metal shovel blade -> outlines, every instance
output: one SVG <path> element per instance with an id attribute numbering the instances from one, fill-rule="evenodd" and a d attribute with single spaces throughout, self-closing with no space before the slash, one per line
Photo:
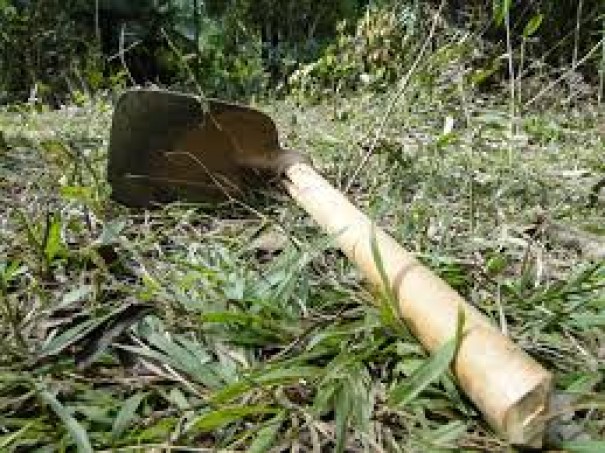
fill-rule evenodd
<path id="1" fill-rule="evenodd" d="M 248 107 L 190 95 L 153 89 L 136 89 L 125 92 L 117 102 L 112 120 L 107 173 L 112 190 L 112 198 L 124 205 L 141 207 L 156 203 L 164 203 L 177 200 L 198 201 L 216 201 L 238 193 L 267 179 L 257 177 L 262 173 L 276 169 L 283 153 L 280 147 L 277 130 L 271 118 L 261 112 Z"/>

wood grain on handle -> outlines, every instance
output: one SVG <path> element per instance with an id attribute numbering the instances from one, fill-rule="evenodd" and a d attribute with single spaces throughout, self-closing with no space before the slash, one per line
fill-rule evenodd
<path id="1" fill-rule="evenodd" d="M 490 320 L 469 304 L 451 287 L 407 252 L 391 237 L 379 228 L 373 228 L 371 221 L 311 167 L 303 163 L 296 163 L 285 171 L 284 183 L 289 194 L 327 233 L 335 236 L 335 241 L 373 285 L 382 286 L 382 280 L 376 267 L 371 247 L 371 236 L 375 234 L 379 250 L 392 292 L 396 295 L 402 316 L 409 328 L 428 351 L 433 352 L 455 335 L 459 306 L 466 313 L 465 332 L 453 369 L 460 386 L 479 409 L 493 428 L 511 443 L 518 445 L 540 447 L 545 429 L 545 418 L 552 380 L 551 374 L 499 331 Z"/>

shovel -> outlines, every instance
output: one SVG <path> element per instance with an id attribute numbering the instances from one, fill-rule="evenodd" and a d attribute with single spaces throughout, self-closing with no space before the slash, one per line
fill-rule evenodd
<path id="1" fill-rule="evenodd" d="M 426 349 L 432 354 L 455 336 L 460 310 L 464 312 L 464 333 L 452 367 L 459 384 L 496 432 L 512 444 L 540 448 L 544 435 L 552 378 L 548 372 L 496 328 L 488 318 L 464 300 L 459 294 L 406 251 L 316 172 L 303 155 L 281 149 L 275 124 L 268 116 L 249 107 L 160 90 L 136 89 L 124 93 L 117 103 L 113 118 L 109 151 L 108 176 L 114 199 L 126 205 L 142 207 L 178 200 L 213 201 L 238 196 L 251 186 L 263 183 L 269 174 L 279 178 L 292 198 L 328 233 L 371 283 L 388 291 L 396 298 L 402 319 Z M 383 267 L 377 265 L 376 249 Z"/>

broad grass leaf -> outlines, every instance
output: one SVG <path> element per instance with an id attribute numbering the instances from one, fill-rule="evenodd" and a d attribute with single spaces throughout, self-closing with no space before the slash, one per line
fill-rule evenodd
<path id="1" fill-rule="evenodd" d="M 112 428 L 112 438 L 115 440 L 119 439 L 132 422 L 136 415 L 136 412 L 141 403 L 146 396 L 146 393 L 137 393 L 126 400 L 123 404 L 114 421 Z"/>
<path id="2" fill-rule="evenodd" d="M 159 420 L 148 428 L 141 430 L 137 432 L 137 439 L 139 443 L 150 442 L 162 442 L 170 436 L 179 422 L 177 418 L 173 417 L 168 417 Z"/>
<path id="3" fill-rule="evenodd" d="M 270 270 L 265 273 L 264 277 L 255 287 L 251 286 L 251 293 L 255 295 L 255 299 L 268 301 L 274 313 L 282 318 L 293 316 L 292 305 L 288 303 L 297 289 L 304 288 L 307 276 L 304 270 L 313 259 L 325 251 L 334 241 L 340 232 L 321 237 L 310 242 L 302 249 L 291 246 L 286 247 Z"/>
<path id="4" fill-rule="evenodd" d="M 338 390 L 337 385 L 333 382 L 329 382 L 328 384 L 324 384 L 318 387 L 317 392 L 314 399 L 313 405 L 313 409 L 315 413 L 320 414 L 324 414 L 331 408 L 330 403 L 334 397 Z"/>
<path id="5" fill-rule="evenodd" d="M 98 319 L 93 319 L 84 321 L 78 324 L 53 338 L 47 343 L 45 344 L 39 352 L 39 357 L 42 358 L 58 354 L 68 347 L 79 341 L 91 332 L 95 328 L 100 325 L 105 321 L 105 317 Z"/>
<path id="6" fill-rule="evenodd" d="M 495 23 L 499 26 L 503 24 L 505 18 L 509 13 L 512 1 L 513 0 L 493 0 L 493 15 Z"/>
<path id="7" fill-rule="evenodd" d="M 242 395 L 252 388 L 281 384 L 298 381 L 302 379 L 313 379 L 322 375 L 324 370 L 318 367 L 304 366 L 284 366 L 265 371 L 258 372 L 246 377 L 242 381 L 232 384 L 221 389 L 212 396 L 211 400 L 214 404 L 218 404 L 233 400 L 235 398 Z"/>
<path id="8" fill-rule="evenodd" d="M 79 186 L 64 186 L 59 189 L 60 195 L 67 200 L 79 201 L 84 204 L 90 204 L 94 199 L 94 191 L 91 187 Z"/>
<path id="9" fill-rule="evenodd" d="M 275 442 L 283 423 L 286 413 L 282 412 L 268 422 L 267 426 L 262 427 L 257 433 L 255 438 L 248 449 L 248 453 L 263 453 L 268 452 Z"/>
<path id="10" fill-rule="evenodd" d="M 438 447 L 447 448 L 451 447 L 453 443 L 457 441 L 467 430 L 467 425 L 463 422 L 458 420 L 456 421 L 452 421 L 438 428 L 427 433 L 426 439 L 430 444 Z"/>
<path id="11" fill-rule="evenodd" d="M 98 318 L 85 320 L 50 339 L 41 349 L 38 354 L 38 358 L 42 359 L 59 354 L 69 347 L 78 344 L 84 348 L 76 354 L 76 362 L 79 368 L 85 368 L 101 354 L 105 351 L 112 341 L 131 325 L 152 312 L 153 306 L 147 304 L 129 303 L 120 306 L 110 312 Z"/>
<path id="12" fill-rule="evenodd" d="M 99 237 L 95 241 L 95 245 L 110 245 L 115 243 L 119 241 L 120 235 L 127 225 L 126 220 L 122 219 L 117 219 L 107 222 L 104 226 L 102 232 Z"/>
<path id="13" fill-rule="evenodd" d="M 305 349 L 309 351 L 321 344 L 331 342 L 329 341 L 339 342 L 357 335 L 364 334 L 372 329 L 381 327 L 383 325 L 378 321 L 369 323 L 367 320 L 357 320 L 355 321 L 336 326 L 330 327 L 330 326 L 311 337 Z"/>
<path id="14" fill-rule="evenodd" d="M 318 387 L 313 406 L 314 411 L 317 416 L 333 411 L 335 419 L 335 446 L 334 451 L 342 452 L 346 447 L 349 434 L 353 431 L 358 434 L 369 435 L 372 412 L 374 406 L 371 388 L 371 378 L 365 364 L 368 357 L 376 349 L 370 346 L 368 354 L 358 354 L 343 352 L 326 366 L 326 374 Z"/>
<path id="15" fill-rule="evenodd" d="M 376 229 L 374 225 L 372 225 L 370 241 L 371 250 L 373 259 L 381 280 L 385 303 L 381 307 L 382 311 L 393 325 L 402 325 L 397 299 L 390 285 L 389 280 L 380 251 L 377 238 Z"/>
<path id="16" fill-rule="evenodd" d="M 587 312 L 575 313 L 571 315 L 571 319 L 569 322 L 572 326 L 576 327 L 582 331 L 586 331 L 593 328 L 605 328 L 605 311 L 600 313 L 593 313 Z"/>
<path id="17" fill-rule="evenodd" d="M 65 293 L 57 307 L 58 308 L 64 308 L 76 302 L 83 300 L 94 292 L 94 286 L 85 284 L 80 286 Z"/>
<path id="18" fill-rule="evenodd" d="M 562 375 L 562 382 L 568 382 L 565 386 L 565 391 L 572 394 L 574 393 L 579 394 L 592 392 L 597 385 L 598 385 L 602 378 L 601 374 L 597 372 L 589 373 L 591 372 L 578 372 L 576 373 L 571 373 L 567 375 Z"/>
<path id="19" fill-rule="evenodd" d="M 233 338 L 231 341 L 238 344 L 244 343 L 260 344 L 262 345 L 268 342 L 274 343 L 287 342 L 292 340 L 292 336 L 300 333 L 298 328 L 294 329 L 291 327 L 277 321 L 272 320 L 270 316 L 262 316 L 251 313 L 224 311 L 222 312 L 210 312 L 202 315 L 202 321 L 208 323 L 224 324 L 233 331 Z M 248 341 L 241 341 L 249 336 Z"/>
<path id="20" fill-rule="evenodd" d="M 447 342 L 431 357 L 404 382 L 393 389 L 390 394 L 390 398 L 391 404 L 398 406 L 404 406 L 414 399 L 431 384 L 437 380 L 448 368 L 454 356 L 456 345 L 453 339 Z"/>
<path id="21" fill-rule="evenodd" d="M 195 431 L 208 432 L 218 429 L 226 425 L 242 419 L 248 416 L 257 415 L 275 414 L 278 410 L 274 407 L 263 405 L 250 405 L 248 406 L 243 406 L 227 407 L 211 411 L 196 418 L 191 425 Z"/>
<path id="22" fill-rule="evenodd" d="M 533 16 L 529 21 L 524 28 L 523 33 L 523 38 L 527 38 L 533 35 L 538 29 L 541 25 L 544 17 L 544 15 L 540 13 Z"/>
<path id="23" fill-rule="evenodd" d="M 600 453 L 605 452 L 605 440 L 591 440 L 589 441 L 575 441 L 565 442 L 560 446 L 566 451 L 570 453 Z"/>
<path id="24" fill-rule="evenodd" d="M 389 395 L 390 404 L 400 407 L 404 406 L 413 400 L 430 385 L 438 380 L 441 375 L 447 371 L 455 357 L 461 341 L 462 337 L 464 321 L 464 310 L 460 308 L 458 314 L 458 322 L 455 336 L 442 345 L 438 350 L 405 381 L 392 389 Z"/>
<path id="25" fill-rule="evenodd" d="M 27 267 L 17 260 L 9 261 L 0 261 L 0 287 L 3 291 L 7 291 L 7 288 L 10 283 L 19 276 L 25 274 L 27 271 Z"/>
<path id="26" fill-rule="evenodd" d="M 149 343 L 151 347 L 131 347 L 124 345 L 120 346 L 137 354 L 148 357 L 169 365 L 187 374 L 198 382 L 211 389 L 219 388 L 224 385 L 223 380 L 216 370 L 217 363 L 214 358 L 210 355 L 206 346 L 196 341 L 192 342 L 179 335 L 170 335 L 163 331 L 162 327 L 157 326 L 149 329 L 142 328 L 140 333 Z"/>
<path id="27" fill-rule="evenodd" d="M 334 451 L 338 453 L 342 453 L 344 451 L 346 444 L 349 419 L 351 418 L 352 404 L 351 395 L 348 390 L 342 384 L 334 396 L 335 400 L 335 422 L 336 428 L 335 432 L 336 436 L 336 443 Z"/>
<path id="28" fill-rule="evenodd" d="M 220 312 L 208 312 L 201 315 L 202 322 L 215 323 L 219 323 L 250 324 L 256 323 L 259 324 L 263 324 L 269 320 L 261 316 L 251 313 L 235 312 L 224 311 Z"/>
<path id="29" fill-rule="evenodd" d="M 76 354 L 76 364 L 79 369 L 84 369 L 88 367 L 100 356 L 104 353 L 115 340 L 134 324 L 144 317 L 154 312 L 154 306 L 148 304 L 132 303 L 128 303 L 113 311 L 110 318 L 93 329 L 86 338 L 84 348 Z"/>
<path id="30" fill-rule="evenodd" d="M 56 397 L 46 390 L 39 391 L 40 398 L 47 404 L 48 404 L 56 415 L 60 418 L 69 434 L 76 445 L 79 453 L 93 453 L 93 449 L 86 431 L 75 418 L 71 415 L 70 411 L 57 400 Z"/>
<path id="31" fill-rule="evenodd" d="M 120 348 L 130 352 L 156 361 L 162 364 L 167 364 L 185 373 L 198 382 L 209 388 L 217 388 L 223 385 L 222 381 L 210 364 L 201 363 L 198 359 L 179 346 L 179 345 L 168 340 L 162 340 L 162 352 L 150 348 L 134 347 L 127 345 L 120 345 Z M 157 341 L 154 346 L 158 347 Z"/>
<path id="32" fill-rule="evenodd" d="M 185 411 L 191 409 L 191 405 L 182 391 L 178 388 L 174 386 L 166 396 L 168 400 L 173 404 L 181 411 Z"/>
<path id="33" fill-rule="evenodd" d="M 47 262 L 50 263 L 56 258 L 65 254 L 67 250 L 61 234 L 62 224 L 61 218 L 57 216 L 53 216 L 49 226 L 44 246 L 44 252 Z"/>

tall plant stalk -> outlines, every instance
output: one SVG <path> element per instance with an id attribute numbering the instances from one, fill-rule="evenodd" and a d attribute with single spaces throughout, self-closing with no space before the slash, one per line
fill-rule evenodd
<path id="1" fill-rule="evenodd" d="M 580 35 L 581 23 L 583 4 L 583 0 L 579 0 L 577 10 L 576 25 L 574 39 L 574 45 L 572 57 L 572 67 L 575 67 L 577 65 L 577 61 L 579 49 Z"/>
<path id="2" fill-rule="evenodd" d="M 200 43 L 201 21 L 200 0 L 193 0 L 193 4 L 194 12 L 193 10 L 194 30 L 194 36 L 196 57 L 194 67 L 196 79 L 199 75 L 200 71 L 201 58 Z"/>
<path id="3" fill-rule="evenodd" d="M 506 9 L 504 13 L 504 18 L 506 33 L 506 40 L 508 59 L 510 99 L 510 110 L 509 139 L 509 165 L 512 165 L 513 159 L 513 148 L 512 139 L 515 133 L 516 113 L 516 80 L 514 67 L 512 42 L 511 37 L 510 14 L 510 7 L 506 5 Z"/>
<path id="4" fill-rule="evenodd" d="M 605 77 L 605 17 L 603 17 L 603 27 L 601 31 L 601 35 L 603 39 L 601 41 L 601 66 L 599 69 L 599 87 L 597 97 L 597 103 L 600 107 L 603 100 L 603 85 L 605 85 L 604 81 Z"/>

